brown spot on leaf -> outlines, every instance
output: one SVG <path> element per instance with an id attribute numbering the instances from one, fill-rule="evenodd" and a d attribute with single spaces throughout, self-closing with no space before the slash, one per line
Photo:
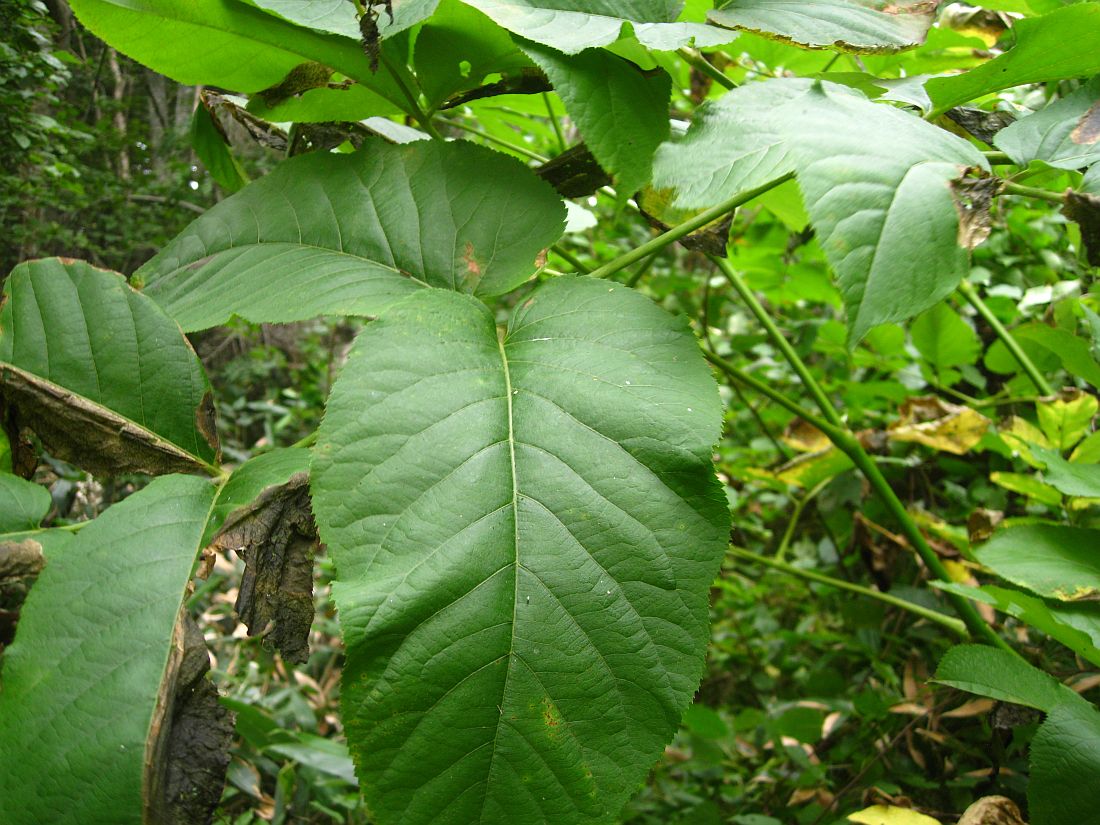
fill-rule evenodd
<path id="1" fill-rule="evenodd" d="M 1100 266 L 1100 196 L 1068 190 L 1065 194 L 1064 206 L 1062 211 L 1065 216 L 1078 223 L 1081 232 L 1083 245 L 1088 263 L 1092 266 Z"/>
<path id="2" fill-rule="evenodd" d="M 948 403 L 934 396 L 912 397 L 900 406 L 898 420 L 889 427 L 888 433 L 890 440 L 920 443 L 938 450 L 958 455 L 965 454 L 976 446 L 990 425 L 989 419 L 970 408 Z"/>
<path id="3" fill-rule="evenodd" d="M 1082 116 L 1070 136 L 1071 141 L 1080 145 L 1091 145 L 1100 141 L 1100 100 L 1091 106 Z"/>
<path id="4" fill-rule="evenodd" d="M 314 614 L 313 595 L 313 557 L 317 534 L 310 506 L 308 473 L 297 473 L 284 485 L 268 488 L 254 501 L 230 514 L 213 540 L 212 546 L 223 551 L 231 549 L 243 559 L 246 566 L 235 608 L 242 622 L 246 624 L 250 636 L 263 634 L 265 646 L 277 648 L 286 660 L 293 663 L 304 663 L 308 657 L 308 636 Z"/>
<path id="5" fill-rule="evenodd" d="M 464 247 L 463 258 L 466 268 L 466 272 L 464 279 L 468 284 L 475 285 L 480 279 L 483 273 L 481 266 L 477 261 L 474 247 L 472 243 L 467 241 Z"/>
<path id="6" fill-rule="evenodd" d="M 986 240 L 991 232 L 990 209 L 993 197 L 1003 188 L 1003 181 L 995 176 L 981 178 L 964 178 L 950 182 L 953 200 L 959 218 L 958 245 L 965 249 L 972 249 Z"/>
<path id="7" fill-rule="evenodd" d="M 216 411 L 213 401 L 212 391 L 206 391 L 195 413 L 195 420 L 196 428 L 210 447 L 214 450 L 216 455 L 215 464 L 220 458 L 220 444 L 217 432 Z"/>
<path id="8" fill-rule="evenodd" d="M 542 269 L 546 265 L 548 257 L 548 250 L 542 249 L 536 256 L 534 263 L 534 267 L 537 271 Z"/>
<path id="9" fill-rule="evenodd" d="M 32 430 L 52 456 L 76 465 L 94 474 L 113 475 L 130 472 L 156 475 L 175 472 L 204 473 L 204 468 L 198 459 L 179 447 L 110 410 L 42 378 L 9 365 L 0 365 L 0 396 L 4 404 L 5 429 L 12 435 L 13 461 L 24 468 L 27 461 L 24 432 Z"/>
<path id="10" fill-rule="evenodd" d="M 234 737 L 234 715 L 219 702 L 216 686 L 205 676 L 209 670 L 209 659 L 202 632 L 182 607 L 175 628 L 168 661 L 146 743 L 143 788 L 144 821 L 161 825 L 191 825 L 210 822 L 221 795 L 230 758 L 229 749 Z"/>

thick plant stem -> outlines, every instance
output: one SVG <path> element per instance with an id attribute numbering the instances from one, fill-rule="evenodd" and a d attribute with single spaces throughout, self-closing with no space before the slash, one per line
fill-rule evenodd
<path id="1" fill-rule="evenodd" d="M 1002 192 L 1008 194 L 1013 194 L 1060 204 L 1064 203 L 1064 196 L 1054 191 L 1019 184 L 1012 181 L 1004 181 Z"/>
<path id="2" fill-rule="evenodd" d="M 751 377 L 717 356 L 707 353 L 708 359 L 728 375 L 769 397 L 822 431 L 834 445 L 848 456 L 865 477 L 873 490 L 900 526 L 902 533 L 933 576 L 944 581 L 950 580 L 949 573 L 869 454 L 865 450 L 856 436 L 841 422 L 834 408 L 829 420 L 806 414 L 798 404 L 759 380 Z M 946 594 L 971 634 L 982 641 L 1011 652 L 1012 648 L 984 621 L 971 602 L 958 594 Z M 765 328 L 799 375 L 809 375 L 807 368 L 792 347 L 779 345 L 783 336 L 769 316 Z M 766 311 L 753 296 L 754 303 L 766 316 Z"/>
<path id="3" fill-rule="evenodd" d="M 771 317 L 741 276 L 728 260 L 711 256 L 712 260 L 718 267 L 750 310 L 767 332 L 772 341 L 780 350 L 785 358 L 798 375 L 804 385 L 827 420 L 836 427 L 844 428 L 843 422 L 827 395 L 782 333 Z"/>
<path id="4" fill-rule="evenodd" d="M 590 274 L 594 277 L 607 277 L 640 260 L 687 235 L 701 228 L 754 198 L 790 179 L 794 173 L 789 173 L 773 180 L 757 188 L 743 192 L 707 210 L 653 238 L 649 241 L 622 255 L 607 264 L 598 268 Z"/>
<path id="5" fill-rule="evenodd" d="M 761 556 L 744 549 L 730 546 L 727 552 L 735 557 L 761 564 L 794 576 L 858 594 L 905 610 L 942 626 L 963 638 L 967 637 L 967 629 L 963 622 L 957 619 L 880 591 L 815 572 L 796 567 L 778 559 Z"/>
<path id="6" fill-rule="evenodd" d="M 1028 376 L 1033 384 L 1041 395 L 1053 395 L 1053 389 L 1021 347 L 1014 337 L 984 302 L 973 285 L 964 279 L 958 286 L 958 291 L 965 299 L 991 327 Z"/>
<path id="7" fill-rule="evenodd" d="M 690 65 L 725 88 L 730 89 L 736 88 L 737 84 L 725 75 L 705 58 L 701 53 L 686 47 L 682 47 L 677 50 L 677 55 Z"/>
<path id="8" fill-rule="evenodd" d="M 559 244 L 555 244 L 550 248 L 554 254 L 561 258 L 572 267 L 577 273 L 586 274 L 590 271 L 578 258 Z"/>

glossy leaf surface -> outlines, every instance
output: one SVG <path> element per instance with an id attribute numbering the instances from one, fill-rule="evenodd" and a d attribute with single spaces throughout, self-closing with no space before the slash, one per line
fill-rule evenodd
<path id="1" fill-rule="evenodd" d="M 375 315 L 394 302 L 426 285 L 492 296 L 517 287 L 538 269 L 540 252 L 562 235 L 565 210 L 555 192 L 514 159 L 468 143 L 419 142 L 399 147 L 371 139 L 355 154 L 313 154 L 290 160 L 198 218 L 136 274 L 146 282 L 145 291 L 189 332 L 223 323 L 235 314 L 253 321 L 284 322 L 331 314 Z"/>
<path id="2" fill-rule="evenodd" d="M 714 383 L 686 327 L 629 289 L 590 279 L 551 280 L 521 304 L 506 333 L 499 333 L 487 308 L 465 295 L 425 290 L 396 305 L 362 333 L 334 389 L 316 446 L 313 467 L 314 511 L 339 571 L 335 594 L 348 655 L 343 678 L 343 717 L 362 784 L 374 814 L 384 823 L 610 823 L 669 739 L 698 682 L 707 635 L 707 590 L 724 551 L 729 517 L 710 463 L 721 412 Z"/>

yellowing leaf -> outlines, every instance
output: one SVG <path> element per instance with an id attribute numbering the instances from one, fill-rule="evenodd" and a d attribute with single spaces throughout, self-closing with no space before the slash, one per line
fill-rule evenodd
<path id="1" fill-rule="evenodd" d="M 774 476 L 785 483 L 809 489 L 825 479 L 835 476 L 852 466 L 851 460 L 835 447 L 831 446 L 825 449 L 800 455 L 783 465 L 775 471 Z"/>
<path id="2" fill-rule="evenodd" d="M 959 455 L 965 454 L 976 446 L 990 425 L 989 419 L 970 408 L 949 404 L 935 397 L 929 396 L 909 399 L 901 407 L 899 420 L 889 428 L 888 435 L 892 440 L 920 443 L 935 449 Z"/>
<path id="3" fill-rule="evenodd" d="M 1053 487 L 1042 482 L 1034 475 L 1006 472 L 991 472 L 990 479 L 994 483 L 1008 490 L 1024 495 L 1038 502 L 1051 506 L 1058 506 L 1061 502 L 1061 493 Z"/>
<path id="4" fill-rule="evenodd" d="M 1049 449 L 1053 446 L 1042 431 L 1024 419 L 1014 415 L 1007 422 L 998 428 L 998 433 L 1001 439 L 1024 461 L 1033 467 L 1040 468 L 1045 465 L 1032 454 L 1031 447 L 1037 446 Z"/>
<path id="5" fill-rule="evenodd" d="M 1036 403 L 1036 412 L 1040 426 L 1050 445 L 1059 450 L 1065 450 L 1070 448 L 1085 436 L 1093 418 L 1096 414 L 1100 405 L 1095 397 L 1077 389 L 1064 391 L 1051 400 Z"/>
<path id="6" fill-rule="evenodd" d="M 801 452 L 818 452 L 826 449 L 831 445 L 827 435 L 816 427 L 800 418 L 795 418 L 787 427 L 781 437 L 782 441 L 792 448 Z"/>
<path id="7" fill-rule="evenodd" d="M 886 805 L 876 805 L 848 815 L 847 817 L 850 822 L 866 825 L 940 825 L 938 820 L 910 809 Z"/>

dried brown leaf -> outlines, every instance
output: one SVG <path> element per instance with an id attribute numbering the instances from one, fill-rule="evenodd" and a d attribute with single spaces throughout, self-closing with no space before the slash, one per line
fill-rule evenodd
<path id="1" fill-rule="evenodd" d="M 1092 266 L 1100 266 L 1100 195 L 1095 195 L 1068 190 L 1064 197 L 1064 206 L 1062 211 L 1065 216 L 1079 224 L 1082 237 L 1082 242 L 1088 262 Z"/>
<path id="2" fill-rule="evenodd" d="M 277 648 L 288 662 L 303 663 L 308 659 L 308 636 L 314 614 L 313 595 L 313 554 L 318 537 L 310 505 L 307 473 L 297 473 L 284 485 L 268 488 L 255 501 L 231 513 L 213 540 L 212 545 L 219 550 L 233 550 L 243 559 L 246 565 L 235 607 L 250 636 L 264 634 L 265 644 Z"/>
<path id="3" fill-rule="evenodd" d="M 176 445 L 114 412 L 60 386 L 5 363 L 0 366 L 0 396 L 4 402 L 6 426 L 19 437 L 25 431 L 33 431 L 53 456 L 76 465 L 94 474 L 112 475 L 131 472 L 155 475 L 171 473 L 204 473 L 204 465 L 195 457 Z M 204 437 L 210 438 L 213 412 L 211 397 L 207 394 L 196 413 L 196 420 Z"/>

